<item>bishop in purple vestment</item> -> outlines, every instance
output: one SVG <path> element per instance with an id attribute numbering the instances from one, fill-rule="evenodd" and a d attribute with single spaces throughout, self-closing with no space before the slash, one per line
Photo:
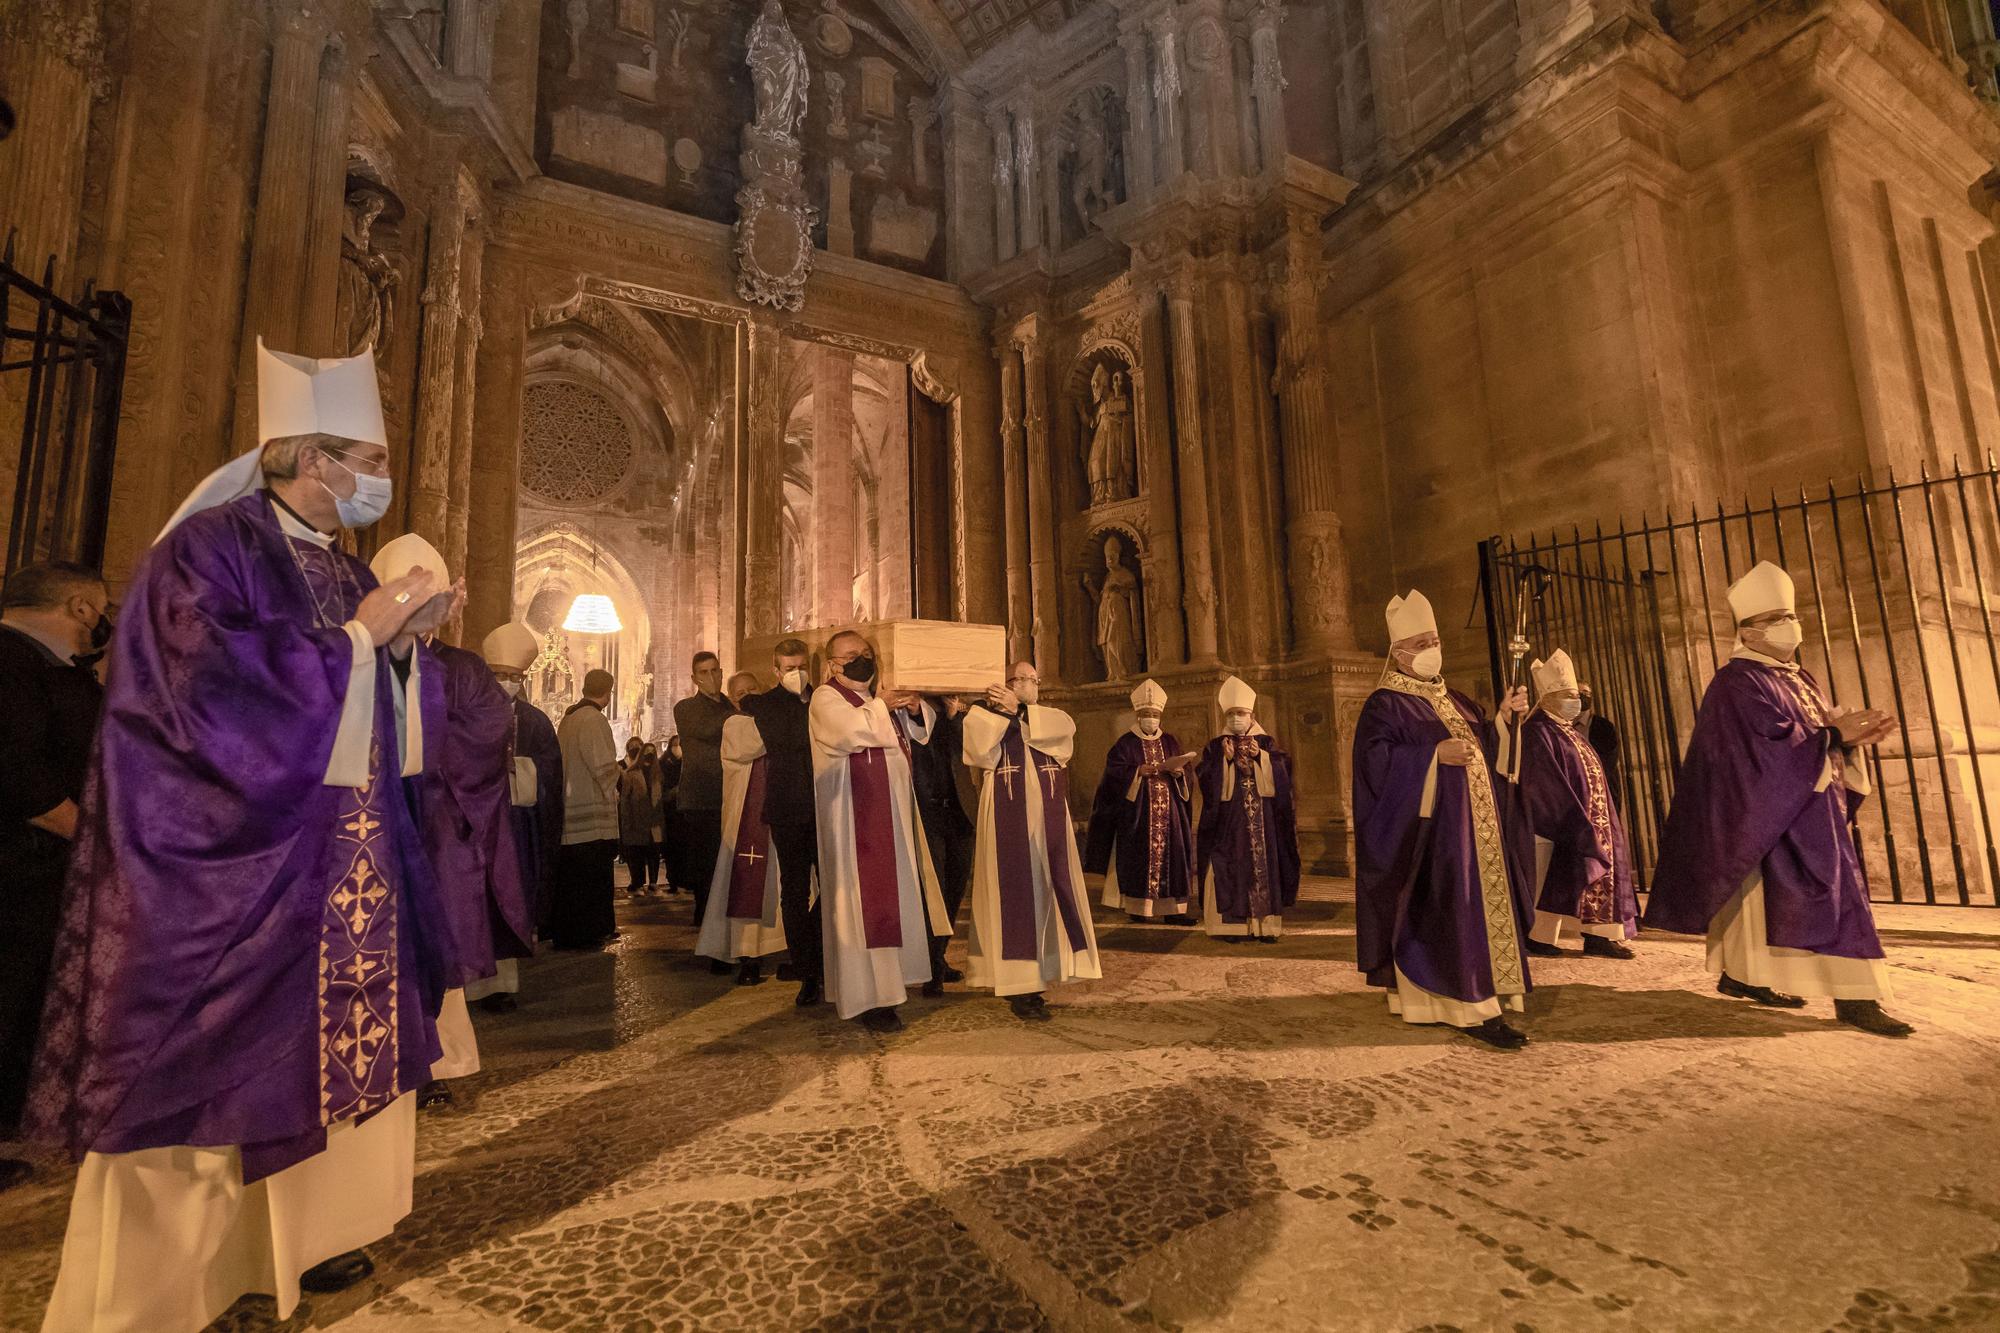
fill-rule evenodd
<path id="1" fill-rule="evenodd" d="M 1410 1023 L 1444 1023 L 1501 1050 L 1523 1046 L 1528 1038 L 1501 1017 L 1503 1009 L 1522 1010 L 1531 984 L 1522 946 L 1528 932 L 1531 850 L 1514 785 L 1516 728 L 1526 704 L 1523 690 L 1509 695 L 1499 727 L 1488 723 L 1477 703 L 1447 687 L 1441 676 L 1442 653 L 1429 601 L 1417 591 L 1388 604 L 1391 664 L 1357 720 L 1352 752 L 1353 800 L 1357 854 L 1357 962 L 1370 984 L 1386 988 L 1392 1011 Z"/>
<path id="2" fill-rule="evenodd" d="M 1194 925 L 1190 912 L 1195 854 L 1188 768 L 1194 760 L 1162 726 L 1166 692 L 1150 679 L 1133 691 L 1134 722 L 1132 728 L 1111 745 L 1095 796 L 1082 863 L 1086 872 L 1104 874 L 1103 906 L 1126 911 L 1132 921 L 1162 919 L 1174 925 Z"/>
<path id="3" fill-rule="evenodd" d="M 1218 692 L 1226 731 L 1206 745 L 1197 764 L 1196 780 L 1202 794 L 1202 812 L 1197 832 L 1196 872 L 1203 902 L 1203 925 L 1209 936 L 1227 941 L 1275 941 L 1282 933 L 1284 911 L 1296 901 L 1300 878 L 1291 758 L 1254 718 L 1255 691 L 1232 675 Z"/>
<path id="4" fill-rule="evenodd" d="M 370 357 L 315 362 L 260 350 L 260 446 L 206 480 L 137 568 L 114 640 L 102 734 L 87 781 L 29 1112 L 33 1133 L 83 1159 L 48 1326 L 195 1330 L 246 1290 L 275 1290 L 283 1318 L 304 1286 L 325 1290 L 365 1275 L 368 1261 L 352 1250 L 386 1233 L 406 1211 L 414 1128 L 406 1095 L 423 1083 L 438 1049 L 434 1025 L 451 955 L 446 919 L 413 816 L 412 786 L 443 723 L 438 666 L 415 639 L 451 614 L 457 596 L 421 573 L 380 588 L 366 565 L 336 549 L 335 531 L 374 522 L 388 503 L 387 453 Z"/>
<path id="5" fill-rule="evenodd" d="M 1586 955 L 1629 960 L 1636 955 L 1622 941 L 1637 933 L 1638 905 L 1629 845 L 1604 766 L 1576 721 L 1581 712 L 1581 697 L 1572 660 L 1559 648 L 1545 661 L 1534 662 L 1531 672 L 1537 687 L 1537 705 L 1522 728 L 1521 796 L 1533 831 L 1536 881 L 1535 914 L 1526 949 L 1534 956 L 1562 956 L 1559 943 L 1564 934 L 1581 934 Z"/>
<path id="6" fill-rule="evenodd" d="M 1807 997 L 1832 997 L 1839 1020 L 1879 1035 L 1903 1037 L 1913 1029 L 1880 1009 L 1888 978 L 1851 826 L 1852 815 L 1870 789 L 1858 752 L 1889 734 L 1895 719 L 1874 709 L 1851 712 L 1831 706 L 1818 683 L 1796 660 L 1802 637 L 1790 576 L 1764 561 L 1728 591 L 1738 630 L 1738 645 L 1706 690 L 1664 827 L 1646 920 L 1650 927 L 1708 936 L 1708 963 L 1721 993 L 1775 1007 L 1799 1008 Z"/>

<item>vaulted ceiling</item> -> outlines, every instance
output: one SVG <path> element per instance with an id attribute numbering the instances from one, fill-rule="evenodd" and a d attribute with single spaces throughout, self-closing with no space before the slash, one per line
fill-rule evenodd
<path id="1" fill-rule="evenodd" d="M 975 56 L 1026 23 L 1033 22 L 1049 30 L 1058 27 L 1075 13 L 1087 0 L 932 0 L 969 54 Z"/>

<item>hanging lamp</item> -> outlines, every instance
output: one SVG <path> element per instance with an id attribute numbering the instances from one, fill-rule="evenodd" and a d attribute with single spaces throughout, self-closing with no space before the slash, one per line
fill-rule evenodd
<path id="1" fill-rule="evenodd" d="M 597 634 L 619 633 L 623 626 L 612 599 L 601 593 L 581 593 L 574 600 L 562 624 L 562 629 L 567 632 Z M 597 573 L 598 547 L 595 519 L 593 514 L 591 535 L 592 573 Z"/>

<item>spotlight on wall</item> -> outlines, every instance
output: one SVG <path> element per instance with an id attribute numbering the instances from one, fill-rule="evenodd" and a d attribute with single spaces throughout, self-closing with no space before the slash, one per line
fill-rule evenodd
<path id="1" fill-rule="evenodd" d="M 623 627 L 612 600 L 604 594 L 579 594 L 570 608 L 561 628 L 566 632 L 599 634 L 620 632 Z"/>

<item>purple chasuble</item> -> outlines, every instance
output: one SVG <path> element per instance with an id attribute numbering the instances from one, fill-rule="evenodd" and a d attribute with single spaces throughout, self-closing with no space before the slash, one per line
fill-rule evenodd
<path id="1" fill-rule="evenodd" d="M 511 806 L 511 821 L 531 922 L 540 924 L 555 861 L 562 842 L 564 788 L 562 756 L 554 724 L 543 711 L 523 698 L 513 701 L 515 723 L 513 755 L 530 759 L 536 766 L 537 796 L 533 806 Z"/>
<path id="2" fill-rule="evenodd" d="M 762 920 L 770 862 L 770 831 L 763 815 L 768 755 L 759 757 L 751 764 L 734 846 L 727 906 L 728 918 L 740 920 Z"/>
<path id="3" fill-rule="evenodd" d="M 421 783 L 424 837 L 452 925 L 453 963 L 446 980 L 453 988 L 494 975 L 496 959 L 529 957 L 533 953 L 534 921 L 512 829 L 511 780 L 514 704 L 479 655 L 450 644 L 433 644 L 445 701 L 445 727 L 426 744 L 436 746 Z"/>
<path id="4" fill-rule="evenodd" d="M 1213 871 L 1217 913 L 1225 923 L 1242 924 L 1256 917 L 1280 914 L 1296 902 L 1300 869 L 1290 757 L 1270 735 L 1216 736 L 1204 749 L 1195 770 L 1202 797 L 1202 812 L 1197 833 L 1197 883 Z M 1257 757 L 1269 756 L 1274 793 L 1268 798 L 1257 791 Z M 1230 794 L 1222 794 L 1228 776 Z"/>
<path id="5" fill-rule="evenodd" d="M 1118 891 L 1125 898 L 1184 903 L 1191 895 L 1195 854 L 1190 799 L 1172 775 L 1157 774 L 1141 779 L 1136 800 L 1125 799 L 1141 765 L 1161 762 L 1184 752 L 1170 732 L 1146 739 L 1129 732 L 1112 744 L 1094 800 L 1083 860 L 1085 871 L 1103 874 L 1116 856 Z"/>
<path id="6" fill-rule="evenodd" d="M 1762 874 L 1769 945 L 1844 957 L 1881 958 L 1884 954 L 1873 924 L 1866 879 L 1848 823 L 1863 798 L 1846 788 L 1838 730 L 1828 724 L 1825 698 L 1809 672 L 1738 658 L 1723 664 L 1708 686 L 1677 778 L 1644 924 L 1681 933 L 1700 934 L 1754 873 Z M 1823 790 L 1815 790 L 1831 759 L 1833 778 Z"/>
<path id="7" fill-rule="evenodd" d="M 1034 893 L 1034 851 L 1029 831 L 1028 783 L 1039 782 L 1046 855 L 1044 868 L 1052 899 L 1073 950 L 1082 951 L 1086 946 L 1076 887 L 1071 881 L 1067 773 L 1065 765 L 1027 746 L 1019 717 L 1014 717 L 1001 743 L 1000 764 L 993 770 L 993 804 L 1003 960 L 1028 962 L 1040 958 L 1040 934 Z"/>
<path id="8" fill-rule="evenodd" d="M 357 789 L 323 783 L 353 660 L 345 623 L 376 581 L 360 560 L 283 534 L 266 491 L 190 517 L 148 552 L 128 592 L 113 644 L 104 725 L 86 786 L 28 1112 L 31 1133 L 76 1155 L 181 1145 L 240 1146 L 248 1182 L 322 1150 L 328 1124 L 364 1119 L 424 1083 L 439 1052 L 433 1020 L 442 999 L 448 932 L 401 770 L 389 655 L 378 650 L 367 786 Z M 431 687 L 420 701 L 426 736 L 442 735 L 441 696 Z"/>
<path id="9" fill-rule="evenodd" d="M 1629 844 L 1599 757 L 1578 730 L 1539 708 L 1524 722 L 1521 797 L 1535 836 L 1552 843 L 1549 865 L 1536 904 L 1541 911 L 1573 917 L 1582 925 L 1624 925 L 1629 936 L 1637 931 L 1638 906 Z"/>
<path id="10" fill-rule="evenodd" d="M 872 746 L 845 756 L 849 771 L 859 893 L 861 901 L 865 941 L 868 948 L 900 948 L 902 943 L 900 876 L 888 762 L 884 749 Z M 869 700 L 835 680 L 830 686 L 857 709 Z"/>
<path id="11" fill-rule="evenodd" d="M 1532 833 L 1513 784 L 1495 771 L 1499 735 L 1470 698 L 1451 690 L 1443 706 L 1455 708 L 1462 727 L 1482 747 L 1493 810 L 1482 812 L 1475 803 L 1469 768 L 1438 764 L 1432 816 L 1420 817 L 1422 796 L 1437 744 L 1454 736 L 1428 697 L 1383 687 L 1369 696 L 1355 727 L 1351 766 L 1357 862 L 1357 965 L 1373 986 L 1393 987 L 1397 968 L 1425 991 L 1474 1004 L 1498 995 L 1489 943 L 1489 919 L 1482 870 L 1482 845 L 1497 837 L 1509 893 L 1504 906 L 1516 929 L 1507 963 L 1520 968 L 1522 993 L 1531 990 L 1527 961 L 1517 944 L 1528 936 L 1533 862 Z"/>

